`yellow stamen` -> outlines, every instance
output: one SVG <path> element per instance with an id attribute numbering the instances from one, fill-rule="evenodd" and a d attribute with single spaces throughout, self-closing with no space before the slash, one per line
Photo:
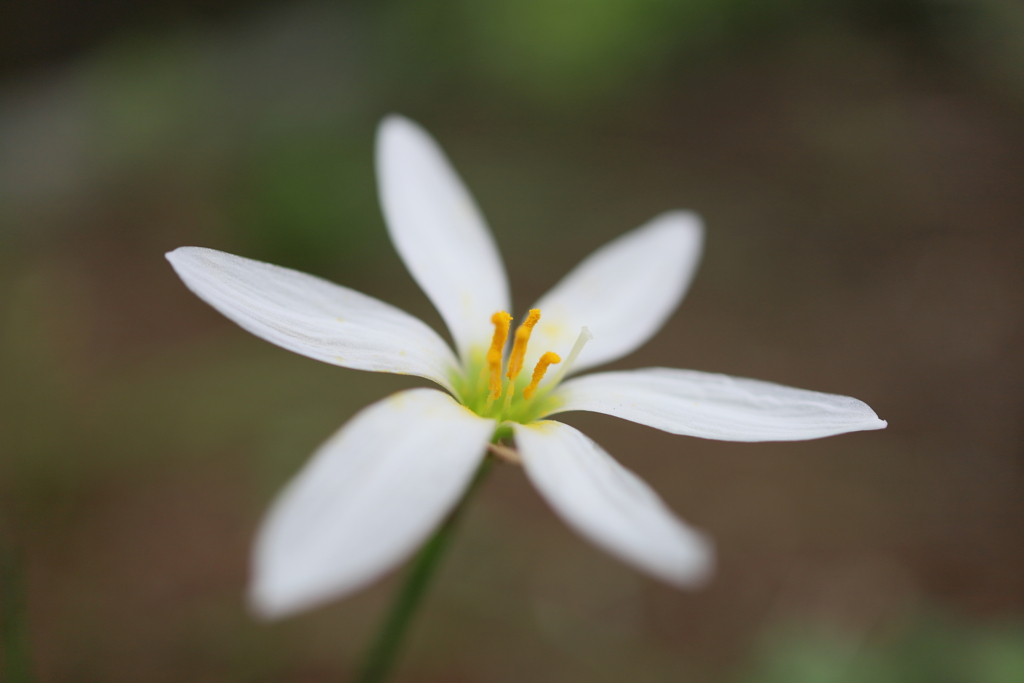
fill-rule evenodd
<path id="1" fill-rule="evenodd" d="M 549 366 L 553 364 L 557 364 L 561 362 L 561 358 L 555 353 L 549 351 L 542 355 L 535 367 L 530 384 L 526 388 L 523 395 L 527 400 L 531 399 L 535 393 Z"/>
<path id="2" fill-rule="evenodd" d="M 533 328 L 539 320 L 541 316 L 540 309 L 531 309 L 526 318 L 516 330 L 513 348 L 510 355 L 506 376 L 510 380 L 514 382 L 522 370 L 525 355 L 527 347 Z"/>
<path id="3" fill-rule="evenodd" d="M 495 327 L 491 345 L 486 355 L 486 360 L 489 370 L 489 401 L 493 401 L 501 394 L 502 384 L 501 377 L 503 353 L 508 336 L 512 318 L 506 311 L 499 311 L 492 316 L 491 321 Z"/>

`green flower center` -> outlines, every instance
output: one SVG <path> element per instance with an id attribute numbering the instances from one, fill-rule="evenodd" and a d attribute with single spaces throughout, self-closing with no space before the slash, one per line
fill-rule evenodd
<path id="1" fill-rule="evenodd" d="M 464 375 L 452 378 L 452 382 L 463 404 L 479 416 L 494 419 L 501 423 L 505 422 L 530 423 L 557 408 L 559 400 L 551 393 L 578 355 L 583 346 L 591 337 L 589 331 L 584 328 L 565 364 L 561 365 L 555 378 L 543 386 L 539 386 L 550 366 L 560 364 L 562 360 L 557 354 L 549 351 L 541 355 L 531 375 L 522 373 L 527 348 L 533 329 L 542 315 L 538 309 L 532 309 L 515 333 L 506 364 L 504 351 L 510 330 L 511 316 L 503 311 L 496 312 L 491 319 L 496 329 L 488 352 L 473 354 Z"/>

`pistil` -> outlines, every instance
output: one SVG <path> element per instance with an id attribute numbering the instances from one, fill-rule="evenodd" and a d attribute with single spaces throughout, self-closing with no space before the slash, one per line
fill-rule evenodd
<path id="1" fill-rule="evenodd" d="M 561 366 L 556 374 L 550 382 L 551 387 L 557 385 L 564 377 L 574 364 L 583 348 L 587 342 L 593 339 L 593 335 L 586 326 L 583 326 L 577 339 L 565 363 Z"/>

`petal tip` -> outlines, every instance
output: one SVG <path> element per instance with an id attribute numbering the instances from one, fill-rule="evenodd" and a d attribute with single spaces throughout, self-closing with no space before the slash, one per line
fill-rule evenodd
<path id="1" fill-rule="evenodd" d="M 165 253 L 165 258 L 175 267 L 184 263 L 186 259 L 194 259 L 204 252 L 211 252 L 216 251 L 204 247 L 182 246 Z"/>
<path id="2" fill-rule="evenodd" d="M 702 250 L 706 232 L 703 220 L 697 213 L 685 210 L 673 210 L 662 215 L 662 220 L 658 222 L 666 229 L 678 235 L 680 246 L 686 253 L 692 253 L 698 258 Z"/>
<path id="3" fill-rule="evenodd" d="M 673 570 L 662 577 L 674 586 L 681 589 L 696 590 L 706 587 L 712 579 L 716 568 L 715 550 L 713 541 L 706 534 L 689 528 L 686 552 L 679 559 Z"/>
<path id="4" fill-rule="evenodd" d="M 274 600 L 267 594 L 254 584 L 251 588 L 247 597 L 247 605 L 250 612 L 258 619 L 264 621 L 274 621 L 284 617 L 288 614 L 288 610 Z"/>
<path id="5" fill-rule="evenodd" d="M 378 151 L 383 149 L 402 137 L 426 137 L 427 133 L 414 121 L 402 115 L 395 113 L 391 113 L 382 118 L 377 129 L 377 141 Z"/>
<path id="6" fill-rule="evenodd" d="M 179 247 L 165 253 L 164 255 L 167 260 L 173 264 L 183 256 L 188 247 Z"/>
<path id="7" fill-rule="evenodd" d="M 859 426 L 857 429 L 863 431 L 878 430 L 887 428 L 888 422 L 879 418 L 876 412 L 866 403 L 857 399 L 852 399 L 855 405 L 860 408 L 863 416 Z"/>
<path id="8" fill-rule="evenodd" d="M 382 129 L 399 125 L 404 125 L 413 124 L 410 118 L 396 112 L 392 112 L 385 115 L 381 120 L 377 129 Z"/>
<path id="9" fill-rule="evenodd" d="M 683 209 L 672 209 L 665 212 L 659 216 L 662 220 L 669 221 L 675 224 L 689 229 L 704 230 L 704 222 L 700 215 L 695 211 Z"/>
<path id="10" fill-rule="evenodd" d="M 328 588 L 314 576 L 296 574 L 295 569 L 279 566 L 276 570 L 266 567 L 254 569 L 247 597 L 248 609 L 258 618 L 265 621 L 276 621 L 316 607 L 331 600 L 343 597 L 352 591 L 351 586 L 332 587 Z"/>
<path id="11" fill-rule="evenodd" d="M 254 563 L 246 600 L 249 611 L 257 618 L 264 621 L 274 621 L 285 617 L 299 610 L 301 606 L 296 598 L 294 590 L 289 590 L 280 580 L 274 580 L 275 573 L 256 557 Z"/>
<path id="12" fill-rule="evenodd" d="M 699 214 L 693 211 L 680 209 L 674 209 L 662 213 L 654 217 L 649 224 L 655 230 L 674 233 L 685 239 L 699 242 L 703 240 L 705 229 L 704 221 Z"/>

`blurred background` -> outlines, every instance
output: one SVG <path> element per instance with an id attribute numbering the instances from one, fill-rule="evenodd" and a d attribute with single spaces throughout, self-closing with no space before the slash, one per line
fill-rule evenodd
<path id="1" fill-rule="evenodd" d="M 387 0 L 372 2 L 5 0 L 0 10 L 0 594 L 7 649 L 28 645 L 39 681 L 197 681 L 312 682 L 348 680 L 396 584 L 394 575 L 358 595 L 277 624 L 260 623 L 244 605 L 250 540 L 269 501 L 316 447 L 357 409 L 419 380 L 347 371 L 290 354 L 242 332 L 187 291 L 162 256 L 179 245 L 203 245 L 311 272 L 401 306 L 441 329 L 439 317 L 409 277 L 384 235 L 373 174 L 373 132 L 380 117 L 396 110 L 420 121 L 438 138 L 478 199 L 503 250 L 519 312 L 593 249 L 665 209 L 696 209 L 708 225 L 706 256 L 689 296 L 659 336 L 616 368 L 662 365 L 729 373 L 858 397 L 889 421 L 889 429 L 802 443 L 730 444 L 672 436 L 603 416 L 566 416 L 654 486 L 672 507 L 718 542 L 719 573 L 704 591 L 679 592 L 647 579 L 582 541 L 558 520 L 513 466 L 498 467 L 481 493 L 422 611 L 396 680 L 448 682 L 1007 683 L 1024 681 L 1024 233 L 1024 6 L 1015 0 Z"/>

